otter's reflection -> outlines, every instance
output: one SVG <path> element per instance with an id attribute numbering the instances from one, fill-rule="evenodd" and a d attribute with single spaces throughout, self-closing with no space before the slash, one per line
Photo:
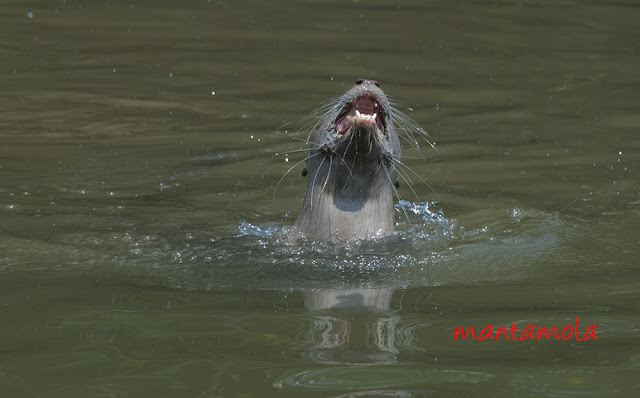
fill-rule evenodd
<path id="1" fill-rule="evenodd" d="M 401 318 L 390 309 L 394 289 L 386 288 L 350 288 L 348 289 L 313 289 L 305 292 L 305 307 L 315 315 L 310 328 L 310 339 L 312 347 L 305 351 L 306 355 L 315 362 L 349 364 L 375 364 L 396 362 L 398 351 L 394 345 L 395 326 Z"/>

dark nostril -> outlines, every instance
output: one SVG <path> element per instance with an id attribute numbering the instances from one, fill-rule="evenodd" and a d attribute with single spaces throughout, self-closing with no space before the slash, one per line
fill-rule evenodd
<path id="1" fill-rule="evenodd" d="M 378 87 L 380 87 L 380 83 L 374 80 L 364 79 L 359 79 L 354 83 L 357 85 L 364 83 L 371 84 L 373 84 L 377 86 Z"/>

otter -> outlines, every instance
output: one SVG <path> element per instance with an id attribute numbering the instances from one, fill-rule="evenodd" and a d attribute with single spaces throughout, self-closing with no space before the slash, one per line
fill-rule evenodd
<path id="1" fill-rule="evenodd" d="M 309 177 L 308 187 L 301 212 L 294 226 L 308 238 L 319 240 L 351 241 L 385 237 L 394 233 L 394 185 L 398 187 L 398 172 L 396 166 L 399 162 L 401 151 L 399 139 L 393 123 L 392 110 L 390 103 L 377 81 L 366 79 L 359 79 L 326 114 L 321 121 L 302 174 Z"/>

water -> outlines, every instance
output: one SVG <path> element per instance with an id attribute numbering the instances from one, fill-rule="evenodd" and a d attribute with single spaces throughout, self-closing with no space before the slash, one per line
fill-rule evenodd
<path id="1" fill-rule="evenodd" d="M 3 396 L 186 396 L 209 397 L 262 396 L 532 396 L 634 396 L 638 395 L 640 278 L 638 267 L 640 232 L 638 73 L 637 7 L 634 2 L 366 2 L 232 2 L 204 1 L 3 2 L 1 13 L 0 180 L 0 390 Z M 436 147 L 403 148 L 404 162 L 422 178 L 402 183 L 396 213 L 399 234 L 391 239 L 347 245 L 286 241 L 280 234 L 295 222 L 307 184 L 296 167 L 276 186 L 286 170 L 303 158 L 304 118 L 325 101 L 342 93 L 358 78 L 374 78 L 428 132 Z M 574 325 L 579 317 L 579 335 L 595 324 L 598 340 L 454 340 L 455 327 L 545 327 Z"/>

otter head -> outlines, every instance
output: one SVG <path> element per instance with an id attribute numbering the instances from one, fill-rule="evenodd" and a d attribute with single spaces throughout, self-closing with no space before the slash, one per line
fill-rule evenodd
<path id="1" fill-rule="evenodd" d="M 391 106 L 378 81 L 359 79 L 324 116 L 317 131 L 303 175 L 308 175 L 309 181 L 302 211 L 295 224 L 298 230 L 313 239 L 350 241 L 391 235 L 394 231 L 393 194 L 398 175 L 394 162 L 400 158 L 400 143 L 391 118 Z"/>

